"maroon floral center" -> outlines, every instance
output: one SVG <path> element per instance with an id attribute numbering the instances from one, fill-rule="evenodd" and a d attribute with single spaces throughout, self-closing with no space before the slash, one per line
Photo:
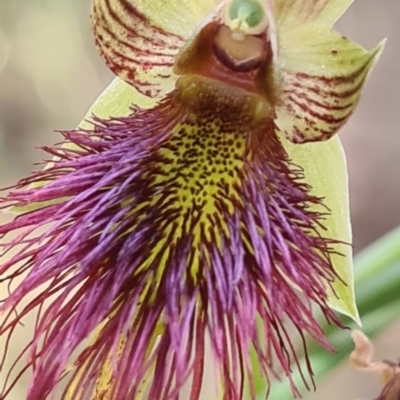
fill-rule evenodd
<path id="1" fill-rule="evenodd" d="M 271 59 L 272 55 L 270 43 L 265 33 L 261 35 L 246 35 L 239 38 L 226 26 L 214 21 L 207 25 L 182 49 L 175 62 L 174 70 L 178 75 L 195 74 L 218 81 L 237 88 L 241 88 L 251 93 L 255 93 L 268 99 L 272 93 L 265 79 L 266 72 L 271 66 Z"/>

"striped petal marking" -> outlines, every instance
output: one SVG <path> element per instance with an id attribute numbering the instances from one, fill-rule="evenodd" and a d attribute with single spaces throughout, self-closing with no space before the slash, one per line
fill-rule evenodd
<path id="1" fill-rule="evenodd" d="M 92 25 L 98 49 L 109 67 L 113 72 L 125 81 L 131 84 L 140 92 L 150 97 L 161 97 L 174 89 L 175 78 L 172 69 L 175 57 L 188 38 L 193 34 L 199 23 L 213 8 L 218 0 L 170 0 L 166 1 L 154 0 L 133 1 L 129 0 L 94 0 L 92 8 Z"/>
<path id="2" fill-rule="evenodd" d="M 354 110 L 359 100 L 363 86 L 370 70 L 382 50 L 382 43 L 371 51 L 367 51 L 333 31 L 327 31 L 325 27 L 313 24 L 292 30 L 292 35 L 281 36 L 278 62 L 279 64 L 281 91 L 276 109 L 276 124 L 288 139 L 296 143 L 325 140 L 330 138 L 342 127 Z"/>

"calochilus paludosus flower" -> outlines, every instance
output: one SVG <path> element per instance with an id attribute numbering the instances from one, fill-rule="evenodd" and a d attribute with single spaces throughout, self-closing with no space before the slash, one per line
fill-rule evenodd
<path id="1" fill-rule="evenodd" d="M 353 1 L 347 0 L 93 0 L 92 25 L 98 50 L 117 78 L 100 97 L 78 129 L 63 132 L 63 143 L 45 149 L 49 155 L 47 167 L 18 183 L 1 205 L 19 212 L 17 219 L 0 227 L 4 250 L 13 249 L 13 255 L 0 266 L 1 282 L 22 278 L 1 306 L 0 333 L 10 341 L 17 326 L 27 314 L 38 311 L 33 336 L 15 364 L 6 370 L 2 361 L 2 378 L 10 375 L 1 392 L 4 399 L 26 368 L 32 373 L 26 399 L 35 400 L 51 399 L 61 379 L 66 385 L 61 399 L 162 400 L 199 399 L 204 385 L 205 350 L 210 348 L 210 367 L 215 373 L 215 398 L 227 400 L 255 399 L 260 380 L 268 387 L 276 375 L 287 376 L 296 396 L 299 392 L 290 378 L 299 358 L 293 342 L 309 336 L 331 350 L 312 308 L 319 308 L 332 323 L 342 326 L 333 310 L 358 318 L 353 299 L 346 166 L 339 140 L 334 135 L 347 120 L 359 100 L 361 90 L 382 46 L 367 51 L 332 30 L 332 25 Z M 311 368 L 303 372 L 305 384 L 310 383 Z"/>

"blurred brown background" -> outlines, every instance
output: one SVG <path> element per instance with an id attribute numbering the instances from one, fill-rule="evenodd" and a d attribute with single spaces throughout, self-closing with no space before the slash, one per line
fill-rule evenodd
<path id="1" fill-rule="evenodd" d="M 88 20 L 91 0 L 0 0 L 0 187 L 4 187 L 30 172 L 31 164 L 41 159 L 42 153 L 34 147 L 56 142 L 60 137 L 52 131 L 56 129 L 69 129 L 75 127 L 95 98 L 113 77 L 100 60 L 94 47 Z M 348 155 L 355 251 L 359 250 L 389 230 L 400 224 L 400 39 L 400 0 L 357 0 L 336 27 L 340 32 L 368 48 L 374 47 L 384 36 L 390 39 L 379 63 L 374 70 L 356 114 L 342 131 L 341 136 Z M 378 386 L 378 381 L 358 373 L 350 374 L 344 370 L 326 385 L 321 385 L 319 391 L 308 399 L 337 400 L 372 399 Z M 395 335 L 385 334 L 378 346 L 386 358 L 397 358 L 400 354 L 400 342 Z M 399 333 L 400 324 L 392 330 Z"/>

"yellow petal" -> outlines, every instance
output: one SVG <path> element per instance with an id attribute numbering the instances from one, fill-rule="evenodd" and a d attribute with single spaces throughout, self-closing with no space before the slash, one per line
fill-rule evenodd
<path id="1" fill-rule="evenodd" d="M 300 26 L 292 31 L 290 35 L 280 38 L 280 52 L 278 62 L 278 68 L 282 82 L 280 98 L 276 111 L 277 115 L 277 125 L 290 140 L 297 143 L 329 139 L 345 123 L 357 104 L 365 81 L 371 68 L 382 50 L 383 42 L 370 52 L 334 32 L 320 25 L 310 24 Z"/>
<path id="2" fill-rule="evenodd" d="M 101 54 L 112 71 L 124 80 L 135 86 L 141 92 L 149 96 L 161 96 L 174 88 L 175 75 L 171 72 L 175 57 L 185 42 L 194 32 L 203 18 L 210 13 L 218 2 L 217 0 L 170 0 L 166 1 L 154 0 L 94 0 L 92 12 L 92 23 L 97 45 Z"/>
<path id="3" fill-rule="evenodd" d="M 279 30 L 279 34 L 283 36 L 287 32 L 293 29 L 304 23 L 315 21 L 319 23 L 323 24 L 327 27 L 331 27 L 340 17 L 353 2 L 354 0 L 280 0 L 275 0 L 275 9 L 277 24 Z"/>
<path id="4" fill-rule="evenodd" d="M 336 239 L 347 244 L 336 245 L 335 249 L 344 256 L 333 254 L 332 259 L 335 270 L 344 282 L 337 280 L 333 285 L 335 294 L 328 288 L 330 306 L 337 311 L 352 318 L 359 324 L 359 316 L 355 301 L 352 255 L 352 235 L 349 210 L 349 199 L 347 169 L 345 154 L 338 136 L 328 141 L 296 145 L 282 138 L 283 144 L 294 164 L 300 165 L 304 169 L 306 181 L 312 188 L 311 194 L 324 198 L 324 203 L 331 211 L 324 222 L 325 230 L 320 227 L 320 233 L 325 237 Z"/>

